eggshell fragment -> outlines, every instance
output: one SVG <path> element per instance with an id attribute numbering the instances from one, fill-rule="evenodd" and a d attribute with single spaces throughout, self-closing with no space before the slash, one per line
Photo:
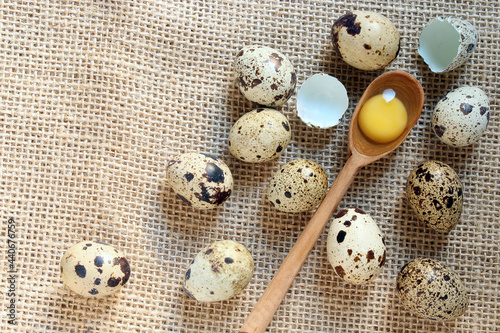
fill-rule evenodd
<path id="1" fill-rule="evenodd" d="M 478 87 L 468 86 L 463 86 L 448 93 L 437 103 L 432 116 L 432 127 L 437 137 L 445 144 L 456 147 L 461 147 L 470 145 L 478 141 L 485 131 L 489 123 L 490 111 L 489 99 L 485 92 Z"/>
<path id="2" fill-rule="evenodd" d="M 291 138 L 290 124 L 287 118 L 281 113 L 273 109 L 265 108 L 259 108 L 244 115 L 236 121 L 229 134 L 228 142 L 230 153 L 238 159 L 246 162 L 257 163 L 265 162 L 279 157 L 285 150 L 289 143 Z"/>
<path id="3" fill-rule="evenodd" d="M 180 199 L 194 208 L 201 209 L 213 209 L 219 206 L 229 198 L 233 187 L 233 178 L 230 170 L 226 164 L 220 159 L 214 156 L 202 153 L 185 153 L 177 156 L 168 162 L 167 169 L 167 182 Z"/>
<path id="4" fill-rule="evenodd" d="M 346 89 L 342 83 L 335 77 L 324 74 L 314 74 L 303 83 L 299 89 L 297 95 L 297 115 L 305 124 L 311 127 L 322 128 L 329 128 L 337 125 L 349 106 L 349 100 Z"/>
<path id="5" fill-rule="evenodd" d="M 411 313 L 419 317 L 428 319 L 441 321 L 452 320 L 462 315 L 466 312 L 469 302 L 469 298 L 464 284 L 458 274 L 442 263 L 436 260 L 428 258 L 419 258 L 411 261 L 402 268 L 398 275 L 396 285 L 397 292 L 402 306 Z"/>
<path id="6" fill-rule="evenodd" d="M 253 259 L 249 251 L 242 245 L 234 241 L 228 240 L 224 240 L 215 242 L 201 250 L 190 264 L 185 274 L 185 280 L 183 285 L 184 291 L 188 296 L 201 302 L 210 302 L 226 300 L 242 292 L 251 280 L 254 270 L 254 264 Z"/>
<path id="7" fill-rule="evenodd" d="M 237 55 L 234 64 L 234 70 L 236 83 L 240 91 L 248 100 L 267 106 L 274 107 L 282 105 L 291 97 L 296 85 L 296 74 L 292 64 L 288 58 L 280 52 L 269 47 L 256 45 L 244 47 Z"/>
<path id="8" fill-rule="evenodd" d="M 62 257 L 60 265 L 62 279 L 65 285 L 74 292 L 82 296 L 95 298 L 107 296 L 115 293 L 122 289 L 129 279 L 131 271 L 130 266 L 123 253 L 112 246 L 104 243 L 91 241 L 84 241 L 73 245 L 68 249 Z"/>
<path id="9" fill-rule="evenodd" d="M 407 180 L 406 189 L 406 196 L 410 207 L 418 219 L 434 230 L 441 233 L 448 233 L 456 226 L 462 213 L 463 201 L 463 190 L 461 182 L 457 174 L 450 166 L 438 161 L 427 161 L 415 167 L 411 172 Z"/>
<path id="10" fill-rule="evenodd" d="M 332 29 L 332 42 L 333 46 L 345 62 L 354 67 L 363 70 L 375 70 L 383 68 L 396 58 L 400 47 L 400 36 L 394 24 L 386 17 L 378 13 L 365 11 L 354 11 L 344 15 L 334 22 Z"/>
<path id="11" fill-rule="evenodd" d="M 327 191 L 328 185 L 327 175 L 321 166 L 315 162 L 305 159 L 297 159 L 289 162 L 282 166 L 273 176 L 267 188 L 267 198 L 271 205 L 280 211 L 296 213 L 308 211 L 316 207 L 324 197 Z"/>
<path id="12" fill-rule="evenodd" d="M 371 217 L 363 211 L 357 208 L 349 208 L 340 211 L 331 222 L 328 234 L 327 243 L 327 252 L 329 261 L 338 276 L 345 281 L 355 284 L 367 284 L 377 278 L 381 272 L 386 258 L 386 249 L 381 232 L 377 225 Z"/>
<path id="13" fill-rule="evenodd" d="M 474 26 L 465 20 L 455 17 L 439 16 L 434 19 L 424 27 L 419 38 L 418 52 L 431 70 L 436 73 L 448 72 L 461 66 L 471 57 L 472 53 L 475 48 L 478 41 L 478 34 Z"/>

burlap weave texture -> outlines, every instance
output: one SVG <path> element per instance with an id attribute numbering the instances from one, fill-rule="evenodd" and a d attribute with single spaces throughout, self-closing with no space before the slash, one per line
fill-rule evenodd
<path id="1" fill-rule="evenodd" d="M 426 93 L 426 103 L 420 121 L 397 152 L 361 170 L 339 207 L 358 207 L 372 215 L 384 234 L 388 250 L 387 261 L 381 276 L 369 286 L 353 286 L 337 279 L 326 257 L 326 231 L 322 235 L 269 327 L 269 332 L 500 332 L 498 182 L 500 178 L 499 103 L 500 31 L 498 2 L 492 1 L 292 1 L 86 1 L 0 1 L 0 252 L 0 331 L 5 332 L 236 332 L 313 213 L 281 214 L 267 203 L 265 193 L 270 177 L 279 166 L 295 158 L 308 158 L 325 167 L 331 185 L 346 160 L 349 117 L 367 85 L 383 71 L 363 72 L 350 67 L 335 54 L 329 40 L 331 23 L 349 10 L 373 10 L 385 15 L 395 23 L 402 37 L 399 57 L 384 70 L 399 69 L 410 72 L 420 81 Z M 239 48 L 249 44 L 260 44 L 278 49 L 289 57 L 297 71 L 298 86 L 315 72 L 336 76 L 347 88 L 351 105 L 338 127 L 326 130 L 309 129 L 295 115 L 295 95 L 280 109 L 291 121 L 293 139 L 280 159 L 262 164 L 246 164 L 229 155 L 226 138 L 236 119 L 257 106 L 244 99 L 233 82 L 232 62 Z M 400 306 L 395 291 L 395 277 L 404 263 L 422 255 L 443 261 L 462 276 L 472 300 L 467 313 L 455 321 L 440 324 L 413 317 Z M 230 238 L 247 246 L 255 260 L 255 275 L 244 293 L 228 301 L 201 305 L 185 296 L 181 286 L 188 263 L 207 243 Z M 465 201 L 461 223 L 448 235 L 439 235 L 419 223 L 411 213 L 403 195 L 407 175 L 415 165 L 432 158 L 454 167 L 463 182 Z M 120 293 L 102 300 L 78 297 L 61 283 L 58 260 L 71 244 L 87 239 L 104 241 L 124 250 L 132 266 L 132 278 Z M 220 209 L 198 212 L 181 202 L 165 182 L 165 164 L 174 154 L 199 151 L 211 153 L 226 161 L 236 181 L 231 197 Z M 447 91 L 466 84 L 477 85 L 490 96 L 491 116 L 487 131 L 478 143 L 466 148 L 451 148 L 439 142 L 429 126 L 434 105 Z M 470 60 L 462 67 L 448 74 L 432 74 L 417 53 L 418 36 L 423 26 L 437 15 L 455 15 L 466 19 L 479 30 L 480 41 Z M 8 324 L 9 269 L 15 268 L 16 325 Z M 8 256 L 9 225 L 15 226 L 15 262 L 11 268 Z"/>

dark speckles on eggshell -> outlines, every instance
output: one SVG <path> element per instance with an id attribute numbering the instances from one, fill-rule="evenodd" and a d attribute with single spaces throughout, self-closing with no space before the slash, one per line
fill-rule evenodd
<path id="1" fill-rule="evenodd" d="M 127 260 L 123 257 L 121 258 L 120 259 L 120 269 L 123 274 L 124 274 L 122 278 L 122 285 L 123 285 L 129 280 L 131 272 L 131 269 L 129 264 Z"/>
<path id="2" fill-rule="evenodd" d="M 90 290 L 89 293 L 91 295 L 95 295 L 99 294 L 98 290 L 94 288 Z"/>
<path id="3" fill-rule="evenodd" d="M 194 177 L 194 175 L 192 173 L 188 172 L 184 175 L 184 177 L 188 182 L 192 180 Z"/>
<path id="4" fill-rule="evenodd" d="M 366 213 L 362 210 L 358 208 L 354 208 L 354 211 L 359 214 L 363 214 L 366 215 Z"/>
<path id="5" fill-rule="evenodd" d="M 344 231 L 342 230 L 338 232 L 337 237 L 337 241 L 339 244 L 343 242 L 345 238 L 347 233 Z"/>
<path id="6" fill-rule="evenodd" d="M 79 264 L 75 266 L 75 271 L 78 277 L 83 278 L 85 278 L 86 274 L 86 270 L 85 266 Z"/>
<path id="7" fill-rule="evenodd" d="M 114 288 L 115 287 L 119 285 L 121 281 L 121 278 L 110 277 L 107 282 L 107 286 L 110 287 Z"/>
<path id="8" fill-rule="evenodd" d="M 226 264 L 230 264 L 234 262 L 234 260 L 232 258 L 228 257 L 227 256 L 224 260 Z"/>
<path id="9" fill-rule="evenodd" d="M 97 267 L 102 267 L 102 266 L 104 262 L 104 258 L 101 256 L 96 256 L 94 260 L 94 265 Z"/>
<path id="10" fill-rule="evenodd" d="M 345 272 L 342 266 L 339 265 L 334 268 L 337 275 L 342 278 L 345 276 Z"/>
<path id="11" fill-rule="evenodd" d="M 224 182 L 224 172 L 219 166 L 214 163 L 208 163 L 205 169 L 206 173 L 202 176 L 206 177 L 209 182 L 222 183 Z"/>
<path id="12" fill-rule="evenodd" d="M 187 280 L 191 279 L 190 278 L 191 273 L 191 269 L 189 269 L 186 271 L 185 278 Z"/>
<path id="13" fill-rule="evenodd" d="M 96 278 L 94 281 L 94 285 L 100 285 L 101 283 L 101 279 L 100 278 Z"/>
<path id="14" fill-rule="evenodd" d="M 361 28 L 360 24 L 356 22 L 357 15 L 353 13 L 347 13 L 339 18 L 333 23 L 331 36 L 332 44 L 338 53 L 339 51 L 339 46 L 338 41 L 339 43 L 338 34 L 342 28 L 346 28 L 347 33 L 353 36 L 357 35 L 361 32 Z"/>
<path id="15" fill-rule="evenodd" d="M 346 209 L 342 209 L 344 210 L 340 210 L 334 217 L 336 219 L 343 217 L 344 215 L 348 213 L 348 210 Z"/>
<path id="16" fill-rule="evenodd" d="M 443 125 L 436 125 L 434 126 L 434 130 L 435 134 L 439 137 L 442 137 L 444 134 L 446 130 L 446 127 Z"/>
<path id="17" fill-rule="evenodd" d="M 460 104 L 460 111 L 465 115 L 467 115 L 471 113 L 473 109 L 473 106 L 465 102 Z"/>

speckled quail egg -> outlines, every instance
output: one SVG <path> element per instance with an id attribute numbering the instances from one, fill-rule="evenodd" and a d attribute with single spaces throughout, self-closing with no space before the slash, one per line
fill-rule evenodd
<path id="1" fill-rule="evenodd" d="M 131 271 L 130 266 L 123 253 L 112 246 L 104 243 L 92 241 L 83 241 L 70 247 L 62 257 L 60 265 L 62 279 L 65 285 L 74 292 L 80 295 L 88 297 L 103 297 L 117 292 L 126 284 L 129 279 Z"/>
<path id="2" fill-rule="evenodd" d="M 223 240 L 215 242 L 201 250 L 190 264 L 185 274 L 185 280 L 183 286 L 185 293 L 190 297 L 201 302 L 210 302 L 226 300 L 242 292 L 251 280 L 254 270 L 254 264 L 252 256 L 245 246 L 237 242 L 229 240 Z"/>
<path id="3" fill-rule="evenodd" d="M 456 226 L 462 213 L 463 199 L 463 191 L 462 184 L 457 174 L 450 166 L 438 161 L 426 161 L 413 169 L 408 177 L 406 185 L 406 195 L 409 205 L 419 220 L 434 230 L 441 233 L 448 233 Z"/>
<path id="4" fill-rule="evenodd" d="M 288 58 L 280 52 L 269 47 L 263 46 L 254 45 L 244 47 L 237 55 L 234 64 L 234 70 L 236 83 L 242 94 L 249 100 L 267 106 L 274 107 L 282 105 L 291 97 L 296 85 L 296 74 L 292 64 Z"/>
<path id="5" fill-rule="evenodd" d="M 271 205 L 280 211 L 296 213 L 308 211 L 316 207 L 324 197 L 327 191 L 328 185 L 328 181 L 326 173 L 320 165 L 315 162 L 305 159 L 297 159 L 289 162 L 282 166 L 273 176 L 267 188 L 267 198 Z"/>
<path id="6" fill-rule="evenodd" d="M 236 121 L 229 134 L 229 150 L 231 154 L 240 160 L 254 163 L 265 162 L 279 157 L 283 152 L 289 143 L 291 138 L 291 133 L 289 121 L 283 114 L 273 109 L 265 108 L 259 108 L 243 115 L 243 116 Z"/>
<path id="7" fill-rule="evenodd" d="M 213 209 L 219 206 L 229 198 L 233 187 L 233 178 L 230 170 L 226 164 L 220 159 L 212 155 L 201 153 L 186 153 L 179 155 L 168 162 L 167 169 L 167 182 L 180 199 L 195 208 L 200 209 Z"/>
<path id="8" fill-rule="evenodd" d="M 473 144 L 478 141 L 485 131 L 489 122 L 490 112 L 489 99 L 485 92 L 478 87 L 468 86 L 463 86 L 448 93 L 437 103 L 432 116 L 432 127 L 436 135 L 444 143 L 456 147 L 461 147 Z"/>
<path id="9" fill-rule="evenodd" d="M 397 291 L 402 307 L 417 316 L 428 319 L 442 321 L 455 319 L 464 314 L 467 309 L 469 302 L 469 298 L 464 284 L 458 275 L 448 267 L 442 263 L 436 260 L 428 258 L 419 258 L 411 261 L 404 265 L 398 275 L 396 286 Z"/>
<path id="10" fill-rule="evenodd" d="M 436 73 L 447 72 L 453 70 L 462 65 L 471 57 L 472 53 L 475 48 L 478 41 L 478 34 L 474 26 L 465 20 L 457 17 L 451 17 L 439 16 L 424 27 L 419 38 L 418 52 L 431 70 Z"/>
<path id="11" fill-rule="evenodd" d="M 366 11 L 353 11 L 344 15 L 334 22 L 331 35 L 333 47 L 340 55 L 343 60 L 350 65 L 358 69 L 365 70 L 375 70 L 380 69 L 388 65 L 397 56 L 400 46 L 400 36 L 397 29 L 391 21 L 386 17 L 378 13 Z"/>
<path id="12" fill-rule="evenodd" d="M 329 261 L 338 276 L 345 281 L 355 284 L 368 284 L 380 275 L 386 258 L 386 249 L 381 231 L 370 215 L 357 208 L 348 208 L 340 211 L 331 222 L 329 229 L 327 241 L 327 253 Z"/>

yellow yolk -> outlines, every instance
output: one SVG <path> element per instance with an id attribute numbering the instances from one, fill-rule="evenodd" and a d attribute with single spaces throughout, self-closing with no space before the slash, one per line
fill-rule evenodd
<path id="1" fill-rule="evenodd" d="M 364 104 L 359 113 L 358 122 L 363 133 L 372 140 L 378 143 L 387 143 L 393 141 L 401 135 L 406 127 L 407 123 L 407 113 L 404 104 L 397 98 L 391 94 L 392 90 L 387 97 L 386 90 L 383 94 L 377 95 L 372 97 Z"/>

